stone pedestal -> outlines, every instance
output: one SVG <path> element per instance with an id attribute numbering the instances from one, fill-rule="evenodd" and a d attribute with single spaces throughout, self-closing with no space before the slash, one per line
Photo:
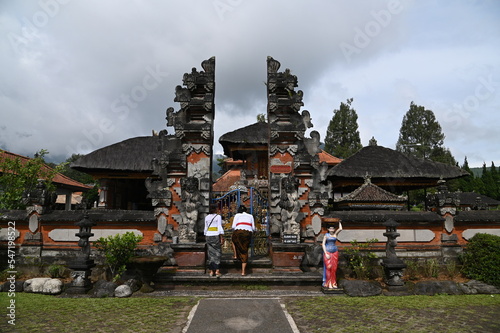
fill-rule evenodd
<path id="1" fill-rule="evenodd" d="M 140 276 L 143 283 L 151 286 L 151 281 L 152 283 L 154 277 L 160 268 L 168 258 L 163 256 L 150 256 L 146 257 L 135 257 L 131 259 L 129 266 L 135 270 Z"/>
<path id="2" fill-rule="evenodd" d="M 90 280 L 91 270 L 95 266 L 94 260 L 83 258 L 76 258 L 68 264 L 68 267 L 74 271 L 71 272 L 71 276 L 73 279 L 70 286 L 66 291 L 66 293 L 71 294 L 85 294 L 92 288 L 92 284 Z"/>
<path id="3" fill-rule="evenodd" d="M 273 268 L 275 272 L 286 272 L 295 273 L 302 272 L 301 268 L 301 264 L 304 257 L 306 249 L 308 245 L 306 244 L 294 244 L 272 243 L 271 246 L 271 255 L 273 264 Z"/>
<path id="4" fill-rule="evenodd" d="M 331 289 L 323 287 L 321 287 L 321 291 L 325 294 L 330 295 L 340 295 L 344 294 L 344 289 L 341 288 Z"/>
<path id="5" fill-rule="evenodd" d="M 179 273 L 197 273 L 204 274 L 206 267 L 205 268 L 206 260 L 206 247 L 205 243 L 192 243 L 188 244 L 171 244 L 171 248 L 173 249 L 174 253 L 174 258 L 176 262 L 176 271 Z"/>
<path id="6" fill-rule="evenodd" d="M 389 286 L 403 286 L 404 282 L 402 279 L 403 273 L 403 269 L 406 268 L 406 264 L 402 260 L 398 258 L 384 258 L 382 261 L 382 266 L 384 267 L 385 277 L 385 283 Z"/>

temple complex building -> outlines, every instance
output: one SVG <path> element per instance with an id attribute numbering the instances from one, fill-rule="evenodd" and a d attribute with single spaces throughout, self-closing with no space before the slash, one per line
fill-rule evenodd
<path id="1" fill-rule="evenodd" d="M 178 109 L 168 106 L 165 113 L 167 128 L 151 136 L 132 138 L 94 151 L 74 162 L 72 168 L 92 175 L 100 184 L 99 202 L 84 215 L 96 224 L 92 229 L 95 238 L 130 231 L 143 236 L 139 249 L 146 255 L 163 255 L 169 258 L 163 264 L 177 272 L 204 272 L 206 268 L 205 240 L 203 233 L 204 220 L 212 204 L 223 217 L 228 236 L 232 219 L 239 205 L 246 205 L 258 224 L 258 232 L 252 252 L 253 257 L 265 258 L 268 270 L 301 273 L 310 265 L 318 265 L 308 254 L 317 249 L 328 226 L 342 220 L 344 230 L 339 237 L 341 250 L 355 240 L 362 242 L 371 239 L 378 239 L 375 245 L 383 249 L 385 222 L 391 219 L 399 223 L 398 251 L 408 257 L 430 257 L 456 256 L 476 232 L 500 233 L 500 211 L 489 210 L 495 203 L 482 198 L 464 205 L 466 194 L 449 193 L 445 182 L 468 175 L 458 167 L 408 156 L 394 150 L 377 145 L 375 139 L 349 158 L 342 160 L 322 150 L 320 134 L 313 129 L 313 113 L 303 109 L 303 92 L 298 89 L 298 78 L 288 69 L 280 71 L 281 63 L 271 57 L 267 57 L 267 122 L 258 122 L 224 134 L 218 139 L 224 150 L 226 172 L 218 179 L 213 179 L 215 103 L 215 57 L 201 62 L 202 70 L 193 69 L 182 76 L 182 85 L 173 88 Z M 5 229 L 8 222 L 15 221 L 17 230 L 15 244 L 25 253 L 42 258 L 71 257 L 78 248 L 75 223 L 83 219 L 84 211 L 47 211 L 37 217 L 36 229 L 31 217 L 33 209 L 25 211 L 0 211 L 0 226 Z M 428 210 L 415 212 L 408 209 L 407 190 L 429 189 Z M 2 234 L 0 239 L 5 246 L 6 239 Z"/>

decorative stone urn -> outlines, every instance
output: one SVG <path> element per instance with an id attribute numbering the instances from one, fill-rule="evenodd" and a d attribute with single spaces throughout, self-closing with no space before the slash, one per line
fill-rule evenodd
<path id="1" fill-rule="evenodd" d="M 164 256 L 147 256 L 145 257 L 135 257 L 131 259 L 130 264 L 131 268 L 135 269 L 140 276 L 143 283 L 151 286 L 151 283 L 159 268 L 163 266 L 164 263 L 168 258 Z"/>

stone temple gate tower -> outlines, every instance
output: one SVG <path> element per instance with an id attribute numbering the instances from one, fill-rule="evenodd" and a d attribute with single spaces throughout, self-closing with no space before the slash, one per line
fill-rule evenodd
<path id="1" fill-rule="evenodd" d="M 215 83 L 215 56 L 202 62 L 203 71 L 198 71 L 194 68 L 183 76 L 183 84 L 176 87 L 174 101 L 180 103 L 180 110 L 176 111 L 170 106 L 166 112 L 167 126 L 174 127 L 175 133 L 169 135 L 166 130 L 160 132 L 158 143 L 159 157 L 152 161 L 154 173 L 159 179 L 148 179 L 146 183 L 155 208 L 155 212 L 158 222 L 159 240 L 169 236 L 178 237 L 179 243 L 195 243 L 197 234 L 203 231 L 203 220 L 209 209 L 211 186 L 212 182 L 211 178 L 213 135 Z M 177 229 L 173 227 L 176 223 Z"/>
<path id="2" fill-rule="evenodd" d="M 269 125 L 269 160 L 270 206 L 271 234 L 293 243 L 298 243 L 307 238 L 312 238 L 321 231 L 321 217 L 328 202 L 331 191 L 324 179 L 328 168 L 325 162 L 321 163 L 319 157 L 320 134 L 316 131 L 312 131 L 309 138 L 305 137 L 305 131 L 313 126 L 309 111 L 305 110 L 301 111 L 303 94 L 301 90 L 295 91 L 297 84 L 297 77 L 287 69 L 283 72 L 279 72 L 280 63 L 271 57 L 267 58 L 267 113 Z"/>

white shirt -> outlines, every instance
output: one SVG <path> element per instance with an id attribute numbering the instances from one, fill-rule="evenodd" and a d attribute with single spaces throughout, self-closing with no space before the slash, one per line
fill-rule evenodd
<path id="1" fill-rule="evenodd" d="M 235 230 L 239 229 L 243 230 L 247 230 L 252 232 L 255 231 L 255 226 L 254 219 L 252 215 L 245 212 L 241 213 L 239 213 L 234 216 L 232 227 Z"/>
<path id="2" fill-rule="evenodd" d="M 222 226 L 222 220 L 220 215 L 216 214 L 210 214 L 205 217 L 205 222 L 204 235 L 207 236 L 216 236 L 220 234 L 224 234 L 224 230 Z"/>

